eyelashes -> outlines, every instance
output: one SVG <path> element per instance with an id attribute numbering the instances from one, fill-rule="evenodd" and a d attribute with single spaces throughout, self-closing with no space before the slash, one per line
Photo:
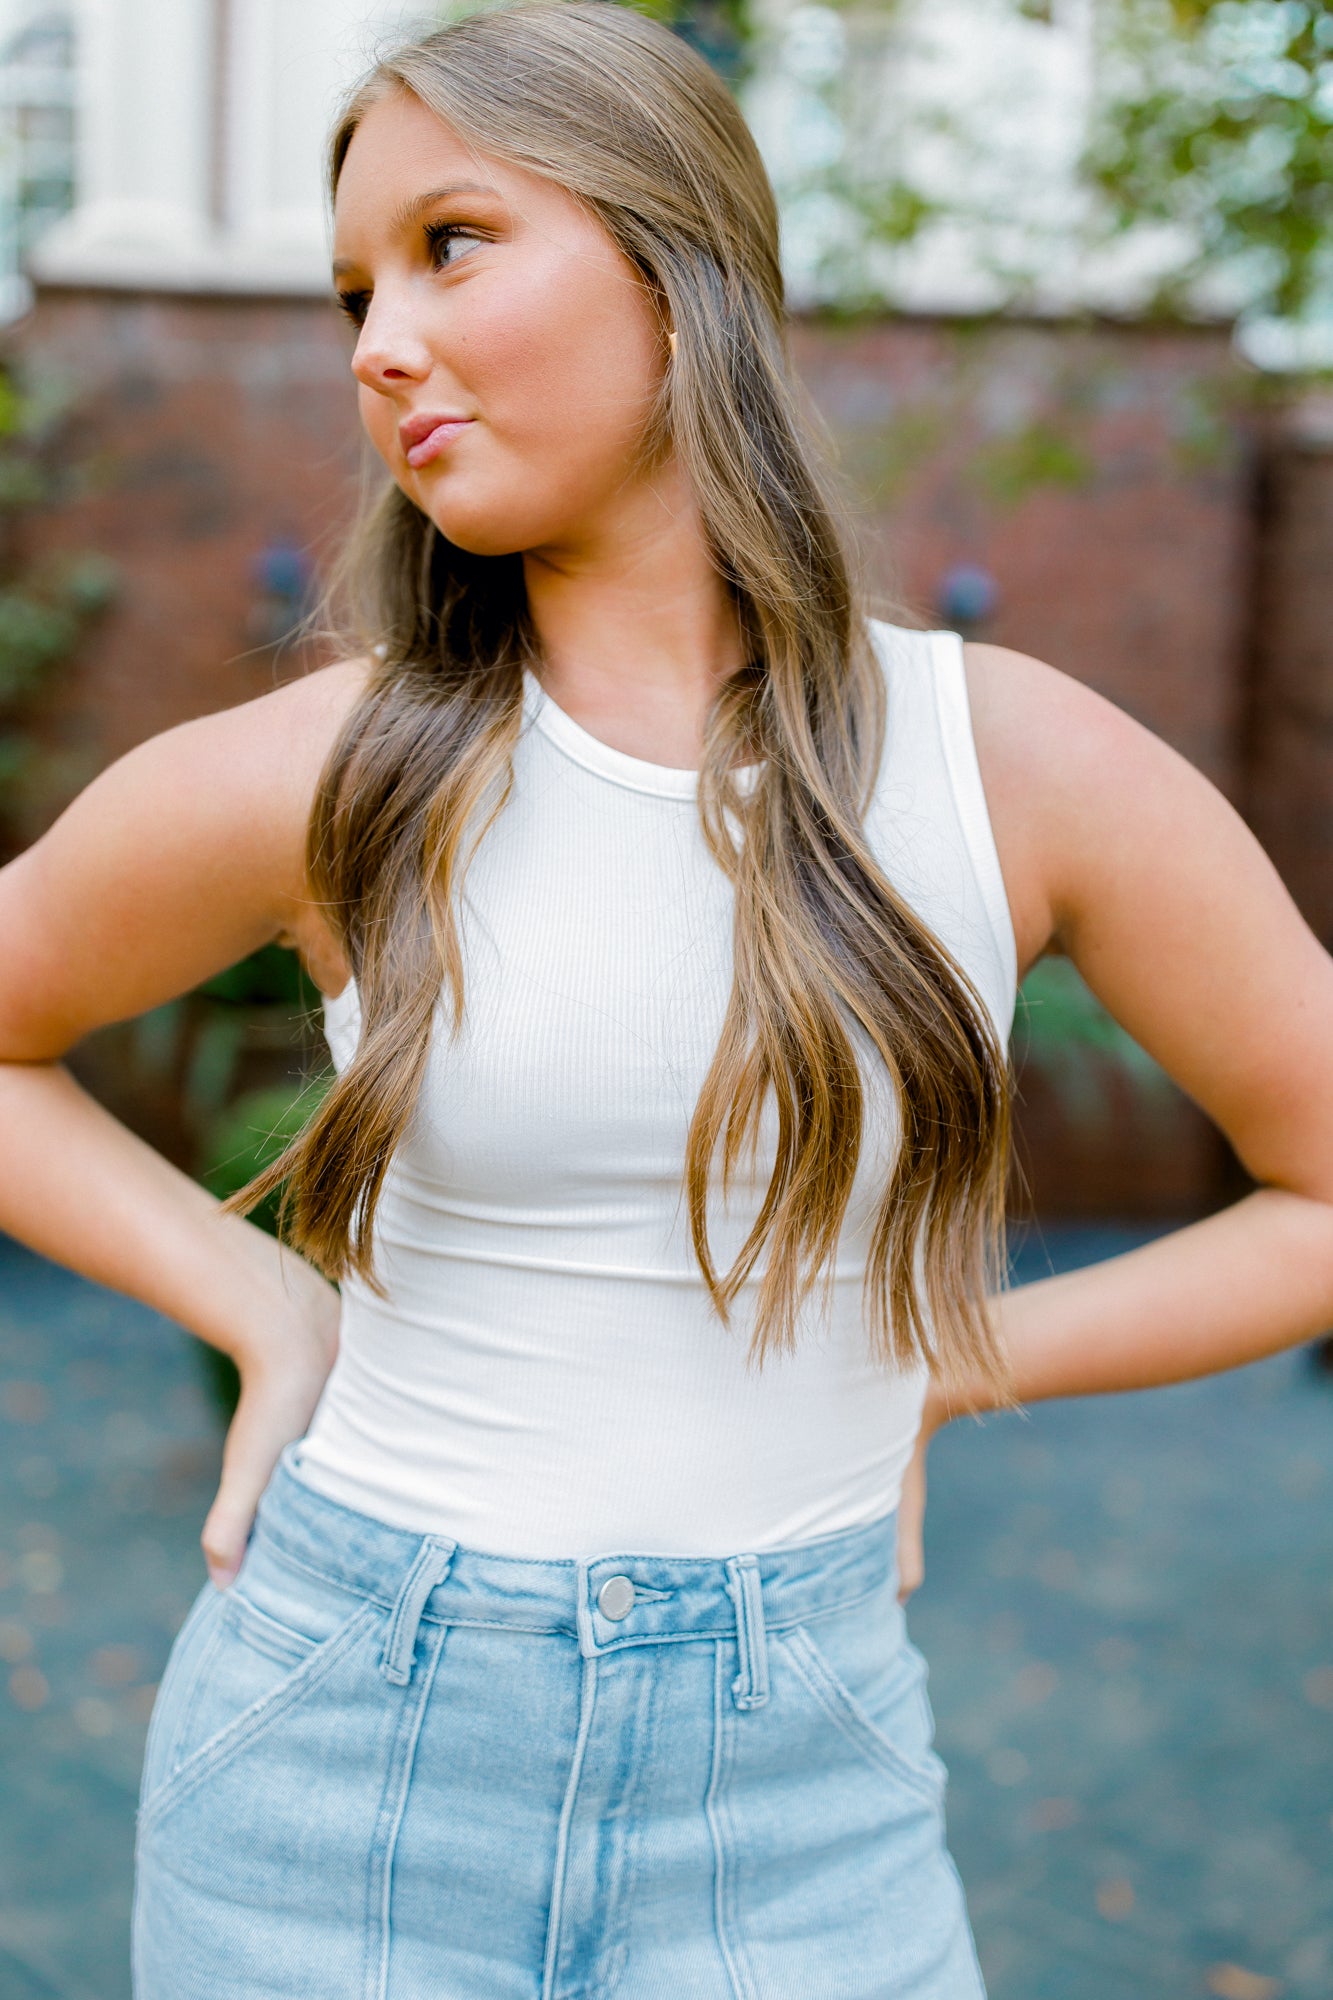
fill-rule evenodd
<path id="1" fill-rule="evenodd" d="M 464 225 L 442 222 L 433 222 L 426 225 L 424 233 L 431 250 L 433 262 L 437 260 L 441 245 L 456 238 L 478 241 L 482 240 L 475 232 Z"/>
<path id="2" fill-rule="evenodd" d="M 485 241 L 475 230 L 456 223 L 433 222 L 426 225 L 424 233 L 430 252 L 432 266 L 438 269 L 447 267 L 458 259 L 449 259 L 447 263 L 440 263 L 440 252 L 443 246 L 458 237 L 475 242 Z M 371 295 L 368 291 L 336 291 L 335 298 L 338 309 L 358 329 L 364 324 Z"/>

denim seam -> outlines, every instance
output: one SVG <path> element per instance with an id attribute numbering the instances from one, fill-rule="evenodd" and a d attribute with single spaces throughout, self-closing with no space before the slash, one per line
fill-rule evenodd
<path id="1" fill-rule="evenodd" d="M 295 1551 L 283 1538 L 281 1528 L 262 1522 L 268 1546 L 284 1559 L 311 1575 L 354 1591 L 359 1595 L 374 1595 L 373 1591 L 347 1581 L 345 1572 L 320 1568 Z M 464 1548 L 463 1553 L 474 1556 L 481 1555 L 487 1565 L 502 1564 L 517 1570 L 534 1568 L 567 1570 L 572 1579 L 579 1565 L 577 1558 L 537 1558 L 478 1551 Z M 412 1550 L 428 1532 L 439 1543 L 452 1538 L 434 1531 L 399 1530 L 413 1547 L 407 1551 L 395 1551 L 395 1559 L 401 1564 L 412 1560 Z M 661 1559 L 646 1555 L 638 1558 L 628 1554 L 622 1559 L 650 1561 Z M 595 1558 L 599 1563 L 607 1558 Z"/>
<path id="2" fill-rule="evenodd" d="M 782 1635 L 802 1626 L 813 1624 L 857 1608 L 879 1596 L 885 1582 L 881 1580 L 855 1596 L 819 1603 L 806 1612 L 787 1616 L 768 1616 L 767 1628 L 770 1633 Z"/>
<path id="3" fill-rule="evenodd" d="M 937 1777 L 916 1767 L 877 1727 L 823 1659 L 811 1639 L 798 1626 L 784 1638 L 804 1638 L 809 1652 L 785 1643 L 783 1649 L 790 1664 L 831 1721 L 852 1744 L 889 1775 L 906 1785 L 928 1805 L 939 1808 L 944 1788 Z"/>
<path id="4" fill-rule="evenodd" d="M 447 1628 L 443 1628 L 423 1669 L 405 1688 L 390 1749 L 371 1848 L 367 1885 L 367 1927 L 366 2000 L 387 2000 L 391 1958 L 392 1926 L 392 1880 L 398 1837 L 405 1814 L 420 1734 L 430 1696 L 447 1643 Z"/>
<path id="5" fill-rule="evenodd" d="M 250 1644 L 270 1658 L 296 1666 L 309 1656 L 312 1646 L 311 1638 L 265 1613 L 245 1595 L 237 1585 L 226 1592 L 227 1602 L 222 1615 Z"/>
<path id="6" fill-rule="evenodd" d="M 599 1654 L 607 1654 L 639 1647 L 731 1639 L 736 1638 L 736 1622 L 734 1613 L 725 1622 L 683 1629 L 639 1634 L 629 1633 L 599 1641 L 592 1634 L 591 1643 Z M 827 1617 L 851 1610 L 874 1598 L 883 1586 L 876 1586 L 854 1598 L 840 1599 L 835 1603 L 820 1605 L 805 1615 L 790 1615 L 785 1619 L 765 1613 L 766 1630 L 771 1634 L 780 1635 Z M 459 1618 L 445 1622 L 462 1624 L 474 1621 Z"/>
<path id="7" fill-rule="evenodd" d="M 215 1622 L 195 1660 L 171 1734 L 164 1744 L 170 1766 L 154 1788 L 153 1794 L 140 1802 L 139 1815 L 142 1820 L 151 1817 L 151 1806 L 174 1784 L 177 1768 L 188 1767 L 189 1757 L 183 1758 L 179 1767 L 176 1762 L 178 1746 L 188 1740 L 189 1730 L 199 1699 L 204 1677 L 220 1646 L 225 1629 L 226 1599 L 217 1607 Z"/>
<path id="8" fill-rule="evenodd" d="M 141 1823 L 151 1828 L 205 1779 L 217 1772 L 330 1671 L 373 1623 L 369 1606 L 361 1606 L 270 1691 L 238 1713 L 195 1750 L 177 1770 L 164 1779 L 141 1809 Z"/>
<path id="9" fill-rule="evenodd" d="M 296 1570 L 318 1582 L 332 1586 L 367 1602 L 374 1602 L 391 1609 L 393 1597 L 381 1597 L 376 1590 L 363 1588 L 357 1583 L 349 1581 L 345 1573 L 335 1568 L 330 1569 L 317 1566 L 291 1551 L 270 1529 L 267 1533 L 267 1550 Z"/>
<path id="10" fill-rule="evenodd" d="M 721 1638 L 714 1644 L 713 1759 L 704 1807 L 712 1841 L 714 1860 L 714 1926 L 717 1945 L 735 2000 L 759 2000 L 752 1973 L 740 1939 L 733 1897 L 732 1872 L 729 1863 L 728 1838 L 733 1832 L 726 1803 L 726 1789 L 730 1765 L 732 1714 L 729 1696 L 729 1645 Z"/>
<path id="11" fill-rule="evenodd" d="M 581 1661 L 580 1718 L 557 1831 L 541 1992 L 541 2000 L 554 2000 L 558 1975 L 571 1826 L 596 1704 L 597 1668 L 595 1656 L 583 1655 Z"/>
<path id="12" fill-rule="evenodd" d="M 577 1638 L 577 1626 L 572 1622 L 562 1625 L 546 1625 L 519 1623 L 507 1620 L 475 1617 L 447 1611 L 437 1614 L 422 1613 L 421 1624 L 446 1628 L 455 1627 L 490 1631 L 524 1633 L 534 1636 Z M 390 1609 L 390 1605 L 386 1603 L 383 1608 Z"/>
<path id="13" fill-rule="evenodd" d="M 435 1613 L 423 1609 L 422 1622 L 445 1626 L 467 1626 L 477 1629 L 521 1631 L 552 1636 L 574 1636 L 575 1625 L 539 1624 L 473 1616 L 451 1610 Z M 381 1610 L 392 1611 L 396 1598 L 350 1583 L 337 1572 L 314 1567 L 289 1551 L 270 1531 L 269 1545 L 294 1567 L 318 1581 L 336 1587 Z M 885 1578 L 881 1577 L 872 1585 L 854 1595 L 820 1603 L 801 1613 L 767 1616 L 768 1631 L 780 1632 L 857 1607 L 883 1590 Z M 605 1652 L 631 1644 L 657 1643 L 661 1641 L 725 1638 L 733 1628 L 730 1623 L 681 1632 L 650 1635 L 640 1639 L 626 1637 L 598 1643 L 597 1651 Z M 487 1562 L 510 1561 L 517 1567 L 528 1566 L 532 1559 L 487 1556 Z M 559 1566 L 576 1572 L 581 1565 L 561 1562 Z M 625 1556 L 625 1561 L 654 1559 Z M 577 1602 L 572 1608 L 576 1620 L 579 1608 Z"/>

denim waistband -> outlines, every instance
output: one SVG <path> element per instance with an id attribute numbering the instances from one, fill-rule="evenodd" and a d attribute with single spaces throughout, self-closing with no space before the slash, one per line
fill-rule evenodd
<path id="1" fill-rule="evenodd" d="M 470 1549 L 440 1535 L 415 1533 L 345 1506 L 313 1489 L 296 1470 L 296 1444 L 286 1446 L 260 1503 L 256 1526 L 288 1561 L 393 1610 L 385 1670 L 396 1679 L 395 1662 L 411 1649 L 420 1622 L 479 1625 L 575 1637 L 585 1657 L 639 1646 L 735 1636 L 740 1640 L 741 1669 L 737 1703 L 754 1706 L 764 1697 L 764 1631 L 784 1629 L 857 1603 L 885 1587 L 896 1574 L 896 1514 L 798 1543 L 725 1557 L 680 1557 L 624 1551 L 587 1559 L 543 1559 L 503 1556 Z"/>

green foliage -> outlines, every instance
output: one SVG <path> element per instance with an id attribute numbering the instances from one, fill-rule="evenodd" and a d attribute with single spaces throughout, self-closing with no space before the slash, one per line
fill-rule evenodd
<path id="1" fill-rule="evenodd" d="M 193 990 L 142 1014 L 133 1025 L 133 1061 L 146 1076 L 178 1078 L 184 1122 L 207 1151 L 209 1122 L 237 1095 L 239 1073 L 247 1056 L 257 1050 L 278 1052 L 285 1061 L 300 1031 L 301 1020 L 317 1011 L 320 994 L 305 974 L 295 952 L 270 944 Z"/>
<path id="2" fill-rule="evenodd" d="M 0 703 L 12 702 L 38 686 L 45 673 L 71 652 L 86 621 L 112 600 L 116 583 L 116 568 L 103 558 L 87 555 L 56 562 L 14 584 L 0 585 Z"/>
<path id="3" fill-rule="evenodd" d="M 290 1076 L 237 1092 L 233 1086 L 243 1058 L 256 1044 L 278 1046 L 290 1040 L 319 998 L 294 952 L 270 945 L 204 984 L 169 1010 L 154 1010 L 161 1053 L 171 1058 L 193 1014 L 194 1030 L 184 1068 L 186 1109 L 196 1132 L 195 1176 L 220 1200 L 238 1191 L 275 1160 L 316 1109 L 333 1074 L 323 1070 L 303 1082 Z M 198 1349 L 213 1400 L 224 1423 L 230 1419 L 239 1395 L 239 1374 L 231 1358 L 202 1342 Z M 277 1236 L 279 1197 L 271 1196 L 256 1206 L 248 1219 Z"/>
<path id="4" fill-rule="evenodd" d="M 749 0 L 622 0 L 653 18 L 663 21 L 694 46 L 728 78 L 734 77 L 743 65 L 744 55 L 755 33 L 754 13 Z"/>
<path id="5" fill-rule="evenodd" d="M 927 224 L 941 214 L 940 204 L 905 179 L 895 178 L 863 186 L 851 185 L 846 191 L 856 204 L 857 211 L 874 240 L 889 246 L 900 246 L 911 242 Z"/>
<path id="6" fill-rule="evenodd" d="M 202 984 L 198 991 L 208 999 L 243 1007 L 279 1005 L 293 1012 L 311 1010 L 319 1005 L 319 992 L 308 978 L 296 953 L 282 946 L 271 944 L 260 949 L 236 965 Z"/>
<path id="7" fill-rule="evenodd" d="M 1121 232 L 1147 221 L 1176 225 L 1193 244 L 1161 287 L 1160 304 L 1175 305 L 1205 272 L 1229 267 L 1255 309 L 1299 315 L 1333 284 L 1333 9 L 1319 0 L 1101 0 L 1100 102 L 1085 167 Z"/>
<path id="8" fill-rule="evenodd" d="M 618 0 L 622 4 L 672 28 L 702 54 L 728 82 L 736 83 L 745 72 L 749 47 L 756 31 L 755 15 L 750 0 Z M 503 4 L 502 0 L 435 0 L 434 19 L 443 23 Z"/>
<path id="9" fill-rule="evenodd" d="M 279 1083 L 246 1092 L 218 1110 L 204 1125 L 198 1178 L 220 1200 L 232 1195 L 270 1165 L 303 1127 L 318 1106 L 331 1078 L 323 1073 L 302 1087 Z M 271 1197 L 251 1211 L 251 1221 L 277 1235 L 277 1197 Z"/>
<path id="10" fill-rule="evenodd" d="M 903 250 L 939 226 L 962 225 L 1000 305 L 1029 304 L 1050 258 L 1082 254 L 1137 231 L 1161 276 L 1147 308 L 1173 316 L 1200 310 L 1298 316 L 1333 307 L 1333 0 L 1091 0 L 1094 43 L 1092 118 L 1080 174 L 1090 201 L 1082 224 L 1066 218 L 1055 241 L 1035 204 L 1030 222 L 996 191 L 994 139 L 977 107 L 902 95 L 886 123 L 875 77 L 890 76 L 898 16 L 908 57 L 918 33 L 930 43 L 931 0 L 822 0 L 851 24 L 848 61 L 806 80 L 805 92 L 854 143 L 788 176 L 779 192 L 786 212 L 809 202 L 828 219 L 818 279 L 826 309 L 858 315 L 882 307 L 884 278 L 873 252 Z M 726 20 L 751 71 L 774 27 L 746 0 L 728 0 L 715 13 Z M 977 33 L 998 36 L 1017 19 L 1062 26 L 1053 0 L 997 0 L 996 9 L 978 9 Z M 688 13 L 671 0 L 631 0 L 688 32 Z M 858 62 L 857 49 L 875 50 L 870 67 Z M 937 162 L 950 153 L 954 167 L 942 176 Z"/>
<path id="11" fill-rule="evenodd" d="M 226 1026 L 230 1066 L 223 1078 L 189 1100 L 198 1134 L 197 1175 L 220 1199 L 234 1192 L 275 1159 L 315 1109 L 330 1078 L 323 1073 L 304 1083 L 287 1078 L 238 1092 L 233 1090 L 237 1057 L 246 1046 L 291 1044 L 302 1022 L 318 1005 L 319 995 L 293 950 L 269 944 L 197 988 L 190 999 L 204 1003 L 195 1041 L 207 1043 L 210 1029 Z M 256 1210 L 253 1218 L 275 1231 L 275 1218 L 272 1212 Z M 186 1074 L 199 1066 L 194 1052 Z"/>
<path id="12" fill-rule="evenodd" d="M 66 606 L 40 597 L 28 588 L 0 588 L 0 702 L 9 703 L 31 691 L 47 669 L 71 651 L 78 629 L 78 620 Z"/>
<path id="13" fill-rule="evenodd" d="M 221 1200 L 244 1187 L 253 1176 L 272 1163 L 316 1107 L 326 1081 L 322 1077 L 300 1092 L 288 1084 L 277 1084 L 250 1091 L 218 1109 L 203 1125 L 197 1178 Z M 212 1395 L 224 1423 L 236 1408 L 240 1387 L 239 1370 L 228 1355 L 202 1341 L 198 1348 Z M 250 1212 L 249 1220 L 273 1235 L 278 1235 L 278 1198 L 269 1197 Z"/>
<path id="14" fill-rule="evenodd" d="M 28 389 L 0 362 L 0 824 L 5 820 L 19 791 L 32 776 L 38 761 L 26 728 L 26 706 L 48 676 L 72 653 L 86 624 L 112 601 L 118 585 L 116 567 L 104 558 L 90 553 L 62 555 L 33 566 L 22 561 L 19 527 L 22 515 L 49 499 L 53 482 L 46 455 L 57 440 L 60 412 L 45 395 Z"/>
<path id="15" fill-rule="evenodd" d="M 274 1160 L 315 1110 L 332 1077 L 326 1069 L 304 1079 L 291 1074 L 291 1054 L 319 1003 L 319 995 L 293 950 L 269 944 L 205 983 L 183 999 L 153 1013 L 171 1056 L 180 1061 L 179 1038 L 188 1035 L 184 1064 L 186 1110 L 196 1135 L 196 1176 L 221 1199 L 233 1193 Z M 254 1087 L 236 1087 L 244 1055 L 266 1050 L 279 1054 L 288 1073 Z M 276 1203 L 253 1210 L 252 1219 L 276 1234 Z"/>
<path id="16" fill-rule="evenodd" d="M 1011 435 L 993 439 L 975 455 L 972 470 L 983 490 L 1001 506 L 1015 506 L 1034 489 L 1052 485 L 1075 488 L 1088 484 L 1095 470 L 1091 457 L 1068 433 L 1048 421 L 1037 420 Z"/>
<path id="17" fill-rule="evenodd" d="M 1174 1082 L 1098 1001 L 1069 960 L 1058 957 L 1041 958 L 1023 981 L 1014 1032 L 1014 1058 L 1018 1069 L 1031 1062 L 1048 1077 L 1074 1121 L 1088 1129 L 1104 1126 L 1112 1108 L 1111 1083 L 1116 1076 L 1123 1076 L 1150 1100 L 1166 1105 L 1177 1092 Z"/>

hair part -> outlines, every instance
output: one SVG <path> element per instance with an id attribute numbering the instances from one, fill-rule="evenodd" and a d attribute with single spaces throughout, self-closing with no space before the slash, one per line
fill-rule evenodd
<path id="1" fill-rule="evenodd" d="M 734 979 L 723 1030 L 689 1127 L 684 1178 L 694 1250 L 714 1305 L 724 1319 L 749 1281 L 757 1284 L 751 1356 L 793 1346 L 810 1293 L 830 1281 L 866 1127 L 864 1058 L 879 1069 L 897 1111 L 895 1151 L 874 1219 L 864 1290 L 873 1351 L 901 1367 L 925 1360 L 943 1383 L 984 1380 L 1011 1403 L 1010 1372 L 985 1302 L 1005 1281 L 1004 1225 L 1011 1087 L 1007 1055 L 973 982 L 883 874 L 862 829 L 884 742 L 885 693 L 822 426 L 789 360 L 775 198 L 753 139 L 729 91 L 704 60 L 665 27 L 612 0 L 520 0 L 466 16 L 386 54 L 349 98 L 330 136 L 329 186 L 333 192 L 360 118 L 390 90 L 409 91 L 478 149 L 549 177 L 592 211 L 650 287 L 678 339 L 640 445 L 643 466 L 674 450 L 694 489 L 711 557 L 733 593 L 749 663 L 721 687 L 709 716 L 698 793 L 704 836 L 734 886 Z M 346 644 L 381 657 L 323 772 L 309 825 L 309 876 L 345 944 L 363 1009 L 360 1044 L 302 1134 L 229 1205 L 243 1209 L 282 1187 L 287 1234 L 330 1277 L 354 1273 L 374 1289 L 373 1224 L 388 1165 L 413 1113 L 442 987 L 457 1029 L 465 1002 L 456 900 L 468 857 L 506 801 L 522 712 L 523 667 L 541 662 L 518 556 L 478 557 L 450 544 L 394 483 L 365 505 L 335 580 Z M 709 1251 L 708 1200 L 756 1157 L 761 1111 L 775 1105 L 776 1153 L 756 1219 L 731 1269 L 719 1273 Z M 737 766 L 758 760 L 753 784 L 738 782 Z"/>

